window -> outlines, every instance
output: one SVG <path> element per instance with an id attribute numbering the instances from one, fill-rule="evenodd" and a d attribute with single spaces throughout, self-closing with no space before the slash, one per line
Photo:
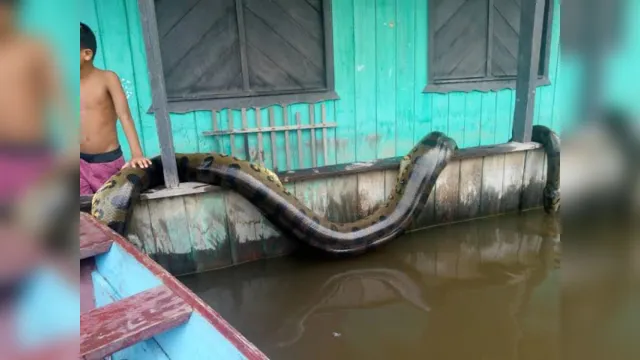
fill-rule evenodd
<path id="1" fill-rule="evenodd" d="M 154 0 L 163 71 L 170 110 L 209 110 L 215 108 L 260 106 L 291 101 L 315 101 L 337 97 L 333 91 L 333 63 L 331 31 L 331 0 Z"/>
<path id="2" fill-rule="evenodd" d="M 429 82 L 425 91 L 438 92 L 461 91 L 487 91 L 505 88 L 514 88 L 517 75 L 517 63 L 519 36 L 521 0 L 429 0 L 429 64 L 428 68 Z M 539 67 L 539 86 L 547 82 L 551 23 L 552 0 L 546 0 L 545 4 Z"/>

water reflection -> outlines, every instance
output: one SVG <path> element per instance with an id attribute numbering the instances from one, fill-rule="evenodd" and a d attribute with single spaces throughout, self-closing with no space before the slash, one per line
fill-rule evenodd
<path id="1" fill-rule="evenodd" d="M 406 235 L 394 243 L 366 256 L 340 261 L 318 261 L 290 258 L 269 261 L 183 278 L 184 282 L 273 359 L 424 359 L 552 359 L 556 357 L 558 294 L 557 266 L 559 258 L 559 230 L 557 220 L 538 212 L 480 220 Z"/>

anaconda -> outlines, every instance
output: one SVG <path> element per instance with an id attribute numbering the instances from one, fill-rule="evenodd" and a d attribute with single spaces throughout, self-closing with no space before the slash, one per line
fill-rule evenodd
<path id="1" fill-rule="evenodd" d="M 370 215 L 357 221 L 346 223 L 336 223 L 316 214 L 285 188 L 276 174 L 262 166 L 225 154 L 213 153 L 175 154 L 180 182 L 198 182 L 219 186 L 236 192 L 257 207 L 265 217 L 283 233 L 311 246 L 332 253 L 359 253 L 371 248 L 388 242 L 403 233 L 422 211 L 441 171 L 445 168 L 458 147 L 455 141 L 440 132 L 432 132 L 419 141 L 401 161 L 395 187 L 387 199 Z M 95 193 L 92 203 L 92 215 L 118 233 L 125 235 L 134 199 L 148 189 L 163 185 L 163 171 L 160 157 L 154 157 L 151 166 L 145 169 L 125 168 L 115 175 Z M 557 202 L 554 184 L 559 184 L 559 179 L 545 188 L 545 199 L 549 193 L 550 210 Z M 555 149 L 554 137 L 541 133 L 539 139 L 550 143 L 544 148 Z"/>

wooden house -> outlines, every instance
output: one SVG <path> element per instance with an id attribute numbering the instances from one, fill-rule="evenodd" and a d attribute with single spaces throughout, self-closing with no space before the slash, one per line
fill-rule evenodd
<path id="1" fill-rule="evenodd" d="M 560 42 L 561 0 L 121 0 L 81 0 L 80 19 L 94 30 L 98 39 L 96 66 L 114 71 L 121 77 L 146 156 L 162 155 L 164 161 L 175 163 L 174 152 L 222 152 L 261 163 L 277 172 L 291 191 L 317 213 L 342 222 L 366 215 L 385 198 L 394 181 L 400 157 L 409 151 L 416 141 L 431 131 L 441 131 L 456 140 L 462 150 L 441 176 L 422 219 L 414 228 L 538 207 L 545 178 L 545 156 L 539 145 L 529 142 L 531 124 L 542 124 L 559 133 L 568 124 L 576 105 L 570 90 L 577 87 L 578 71 L 572 66 L 564 73 Z M 167 187 L 144 193 L 135 208 L 128 238 L 174 274 L 197 272 L 288 253 L 292 247 L 249 203 L 235 193 L 202 184 L 180 184 L 170 165 L 164 167 Z"/>

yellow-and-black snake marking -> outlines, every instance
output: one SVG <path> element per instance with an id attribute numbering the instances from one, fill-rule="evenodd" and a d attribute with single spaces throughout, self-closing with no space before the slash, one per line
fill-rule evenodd
<path id="1" fill-rule="evenodd" d="M 336 223 L 319 216 L 301 202 L 283 186 L 276 174 L 261 166 L 228 155 L 215 153 L 176 154 L 180 182 L 199 182 L 223 187 L 235 191 L 256 206 L 266 218 L 282 232 L 314 247 L 332 253 L 357 253 L 387 242 L 399 236 L 422 211 L 441 171 L 445 168 L 457 148 L 455 141 L 440 132 L 432 132 L 419 141 L 401 162 L 395 188 L 386 201 L 372 214 L 358 221 L 347 223 Z M 152 158 L 152 165 L 147 169 L 126 168 L 115 175 L 95 193 L 92 203 L 92 215 L 120 234 L 125 234 L 133 202 L 140 193 L 163 184 L 164 178 L 160 157 Z M 555 196 L 556 192 L 550 190 L 549 194 Z M 550 204 L 557 203 L 554 197 Z"/>

